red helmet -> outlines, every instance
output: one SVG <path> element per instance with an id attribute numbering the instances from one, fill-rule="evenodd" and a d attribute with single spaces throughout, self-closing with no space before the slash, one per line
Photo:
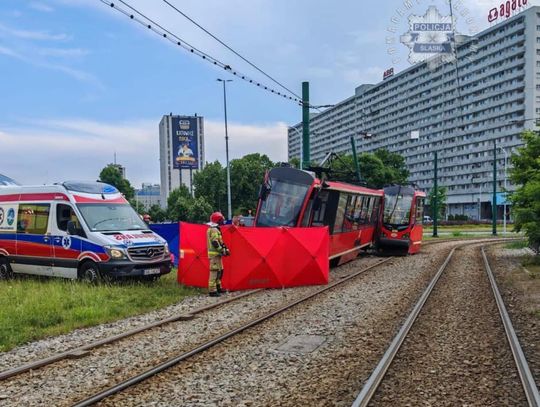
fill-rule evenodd
<path id="1" fill-rule="evenodd" d="M 214 212 L 210 217 L 210 221 L 213 223 L 219 224 L 224 222 L 226 220 L 221 212 Z"/>

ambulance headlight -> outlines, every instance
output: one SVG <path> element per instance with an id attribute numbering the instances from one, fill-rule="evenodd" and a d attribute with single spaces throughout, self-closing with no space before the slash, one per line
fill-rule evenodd
<path id="1" fill-rule="evenodd" d="M 123 250 L 115 248 L 108 246 L 105 247 L 105 248 L 108 254 L 111 258 L 116 259 L 116 260 L 125 258 L 126 256 Z"/>
<path id="2" fill-rule="evenodd" d="M 164 246 L 164 255 L 167 256 L 171 253 L 170 252 L 169 247 L 167 243 L 165 243 Z"/>

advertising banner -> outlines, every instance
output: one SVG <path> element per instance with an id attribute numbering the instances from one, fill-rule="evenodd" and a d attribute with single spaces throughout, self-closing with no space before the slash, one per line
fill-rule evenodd
<path id="1" fill-rule="evenodd" d="M 15 232 L 17 228 L 17 219 L 18 205 L 0 204 L 0 232 Z"/>
<path id="2" fill-rule="evenodd" d="M 198 119 L 195 117 L 172 117 L 171 121 L 172 129 L 172 148 L 174 156 L 174 168 L 179 169 L 199 169 L 199 158 L 198 133 Z"/>

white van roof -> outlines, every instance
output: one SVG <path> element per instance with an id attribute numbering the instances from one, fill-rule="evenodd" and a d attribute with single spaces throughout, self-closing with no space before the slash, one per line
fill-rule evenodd
<path id="1" fill-rule="evenodd" d="M 107 201 L 105 202 L 127 203 L 124 197 L 114 186 L 100 182 L 68 181 L 60 184 L 29 186 L 12 186 L 0 188 L 0 201 L 4 198 L 9 201 L 14 201 L 18 200 L 17 195 L 20 195 L 20 199 L 25 201 L 34 200 L 63 200 L 68 201 L 74 199 L 74 202 L 85 202 L 92 203 Z"/>

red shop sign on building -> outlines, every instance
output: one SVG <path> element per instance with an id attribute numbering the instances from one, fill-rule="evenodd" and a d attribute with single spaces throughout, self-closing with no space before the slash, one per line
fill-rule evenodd
<path id="1" fill-rule="evenodd" d="M 490 23 L 504 18 L 509 18 L 517 12 L 521 11 L 521 9 L 527 6 L 529 0 L 509 0 L 502 3 L 497 7 L 491 9 L 488 14 L 488 20 Z"/>

